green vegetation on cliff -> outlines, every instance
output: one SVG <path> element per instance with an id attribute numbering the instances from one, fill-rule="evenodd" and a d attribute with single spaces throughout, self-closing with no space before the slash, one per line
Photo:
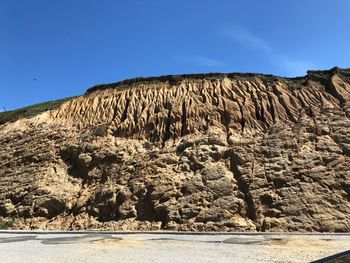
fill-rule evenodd
<path id="1" fill-rule="evenodd" d="M 37 115 L 43 112 L 54 109 L 58 107 L 63 103 L 75 97 L 69 97 L 63 99 L 45 102 L 25 107 L 17 110 L 1 112 L 0 115 L 0 125 L 3 124 L 7 122 L 13 122 L 21 118 L 29 118 Z"/>

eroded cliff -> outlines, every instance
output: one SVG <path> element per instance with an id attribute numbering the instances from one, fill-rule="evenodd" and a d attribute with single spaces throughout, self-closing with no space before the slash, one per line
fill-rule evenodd
<path id="1" fill-rule="evenodd" d="M 189 75 L 138 80 L 94 87 L 83 96 L 70 100 L 56 109 L 45 112 L 31 119 L 23 119 L 0 126 L 0 215 L 3 222 L 15 228 L 70 229 L 187 230 L 206 231 L 350 231 L 350 138 L 350 70 L 335 68 L 328 71 L 309 71 L 307 76 L 292 79 L 256 74 L 223 74 Z"/>

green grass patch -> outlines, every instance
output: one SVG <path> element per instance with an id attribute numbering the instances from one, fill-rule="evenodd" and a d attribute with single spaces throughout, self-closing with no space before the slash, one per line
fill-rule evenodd
<path id="1" fill-rule="evenodd" d="M 0 115 L 0 125 L 9 122 L 13 122 L 19 119 L 24 118 L 30 118 L 35 116 L 43 112 L 54 109 L 58 107 L 63 103 L 76 97 L 71 97 L 67 98 L 53 101 L 50 101 L 25 107 L 17 110 L 1 112 Z"/>

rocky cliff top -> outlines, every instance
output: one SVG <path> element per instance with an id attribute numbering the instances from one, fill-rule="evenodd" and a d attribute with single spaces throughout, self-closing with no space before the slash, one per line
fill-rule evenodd
<path id="1" fill-rule="evenodd" d="M 15 228 L 74 229 L 152 229 L 234 231 L 325 231 L 342 232 L 350 230 L 350 171 L 349 167 L 350 143 L 348 136 L 350 129 L 350 70 L 335 68 L 325 71 L 309 71 L 306 77 L 285 78 L 259 74 L 215 74 L 168 76 L 153 78 L 128 80 L 112 84 L 95 86 L 82 95 L 29 119 L 24 119 L 0 125 L 0 220 L 7 226 Z"/>
<path id="2" fill-rule="evenodd" d="M 227 78 L 231 79 L 251 81 L 257 78 L 265 81 L 265 82 L 282 81 L 293 83 L 293 81 L 295 85 L 301 85 L 305 84 L 307 80 L 314 79 L 328 81 L 331 76 L 335 74 L 340 74 L 347 78 L 350 78 L 350 69 L 345 69 L 334 67 L 329 70 L 308 70 L 306 76 L 295 77 L 289 78 L 277 76 L 269 74 L 253 73 L 242 73 L 238 72 L 230 73 L 217 73 L 195 74 L 167 75 L 156 77 L 137 77 L 109 84 L 99 84 L 92 87 L 87 90 L 86 94 L 99 90 L 108 89 L 124 89 L 130 86 L 138 84 L 162 84 L 166 83 L 170 85 L 178 85 L 183 81 L 193 81 L 207 79 L 218 79 Z"/>

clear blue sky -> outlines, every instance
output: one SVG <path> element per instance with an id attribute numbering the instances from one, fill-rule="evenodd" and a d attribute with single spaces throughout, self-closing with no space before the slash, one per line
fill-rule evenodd
<path id="1" fill-rule="evenodd" d="M 307 69 L 326 69 L 335 66 L 350 67 L 350 1 L 346 0 L 234 0 L 128 0 L 0 0 L 0 109 L 3 105 L 9 110 L 36 103 L 84 93 L 86 89 L 96 84 L 114 82 L 132 77 L 187 73 L 222 72 L 256 72 L 287 76 L 305 75 Z"/>

